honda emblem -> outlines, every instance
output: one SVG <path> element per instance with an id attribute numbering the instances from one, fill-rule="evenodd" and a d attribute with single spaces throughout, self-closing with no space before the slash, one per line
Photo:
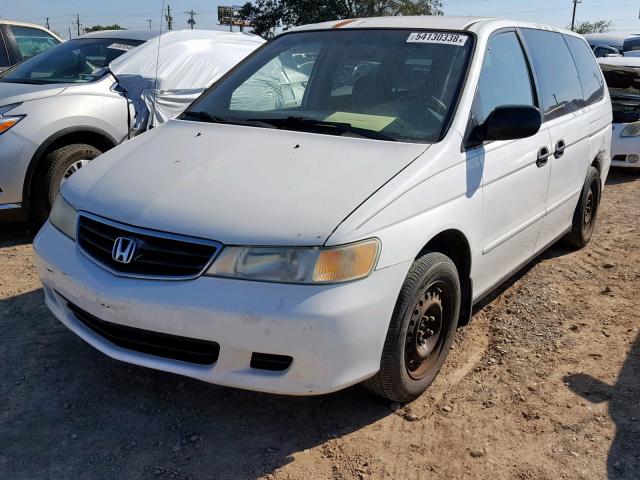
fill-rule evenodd
<path id="1" fill-rule="evenodd" d="M 113 260 L 123 264 L 129 264 L 133 258 L 135 252 L 136 246 L 135 240 L 125 237 L 118 237 L 115 241 L 112 251 L 112 256 Z"/>

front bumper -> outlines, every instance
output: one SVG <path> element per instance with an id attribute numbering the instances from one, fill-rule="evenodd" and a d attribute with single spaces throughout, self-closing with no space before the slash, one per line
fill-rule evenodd
<path id="1" fill-rule="evenodd" d="M 381 353 L 395 302 L 411 261 L 376 271 L 366 279 L 339 285 L 290 285 L 205 277 L 187 281 L 160 281 L 117 277 L 92 262 L 79 251 L 74 243 L 47 222 L 34 241 L 38 270 L 43 283 L 47 305 L 56 317 L 71 330 L 99 350 L 113 358 L 138 365 L 179 374 L 217 384 L 267 392 L 297 395 L 321 394 L 339 390 L 374 375 L 379 369 Z M 151 355 L 119 347 L 85 326 L 68 307 L 67 301 L 96 317 L 107 322 L 174 335 L 218 342 L 220 349 L 217 362 L 212 365 L 201 365 Z M 290 367 L 281 373 L 249 367 L 252 352 L 294 357 Z"/>
<path id="2" fill-rule="evenodd" d="M 628 124 L 614 124 L 613 129 L 611 153 L 612 162 L 611 165 L 615 167 L 640 168 L 640 161 L 633 163 L 629 162 L 626 158 L 630 155 L 635 155 L 640 156 L 640 137 L 620 137 L 621 133 Z"/>
<path id="3" fill-rule="evenodd" d="M 26 174 L 31 160 L 37 149 L 37 145 L 21 133 L 20 123 L 0 136 L 0 207 L 5 206 L 2 210 L 10 210 L 12 204 L 19 204 L 23 203 L 23 190 Z M 29 119 L 24 119 L 22 123 L 26 122 Z"/>

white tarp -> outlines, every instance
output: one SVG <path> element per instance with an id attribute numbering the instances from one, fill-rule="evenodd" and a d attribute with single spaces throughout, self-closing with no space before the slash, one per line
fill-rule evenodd
<path id="1" fill-rule="evenodd" d="M 158 125 L 178 115 L 207 88 L 244 58 L 265 42 L 262 38 L 250 34 L 200 30 L 169 31 L 112 61 L 109 66 L 121 87 L 126 90 L 128 98 L 133 102 L 135 111 L 135 123 L 132 129 L 139 131 Z"/>

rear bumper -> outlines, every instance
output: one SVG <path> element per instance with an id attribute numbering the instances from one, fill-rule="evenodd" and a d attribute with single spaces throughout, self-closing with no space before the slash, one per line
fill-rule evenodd
<path id="1" fill-rule="evenodd" d="M 319 394 L 339 390 L 374 375 L 378 370 L 385 337 L 396 299 L 411 262 L 400 264 L 377 271 L 366 279 L 346 284 L 317 286 L 276 284 L 204 277 L 188 281 L 159 281 L 117 277 L 95 264 L 78 251 L 75 244 L 47 222 L 34 241 L 37 258 L 37 267 L 43 282 L 47 305 L 58 319 L 81 338 L 110 357 L 138 365 L 179 374 L 222 385 L 275 393 L 299 395 Z M 67 301 L 103 321 L 150 331 L 215 342 L 220 345 L 218 359 L 214 365 L 203 365 L 142 353 L 116 345 L 83 324 L 69 307 Z M 279 372 L 250 368 L 252 352 L 289 356 L 294 359 L 288 369 Z"/>

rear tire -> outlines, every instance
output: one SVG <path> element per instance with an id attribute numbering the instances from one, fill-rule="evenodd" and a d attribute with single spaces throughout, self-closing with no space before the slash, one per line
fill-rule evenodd
<path id="1" fill-rule="evenodd" d="M 427 253 L 415 261 L 408 273 L 399 295 L 390 323 L 382 354 L 380 370 L 375 376 L 363 382 L 364 386 L 376 394 L 393 401 L 406 402 L 413 400 L 422 394 L 433 381 L 445 361 L 456 331 L 461 301 L 461 290 L 457 268 L 450 258 L 440 253 Z"/>
<path id="2" fill-rule="evenodd" d="M 591 166 L 588 171 L 578 204 L 574 213 L 571 231 L 565 236 L 565 242 L 569 245 L 575 248 L 582 248 L 588 244 L 591 239 L 594 230 L 601 197 L 601 180 L 597 169 Z"/>
<path id="3" fill-rule="evenodd" d="M 91 145 L 85 144 L 71 144 L 57 149 L 48 154 L 44 159 L 36 172 L 31 193 L 30 212 L 32 226 L 36 231 L 46 221 L 61 184 L 75 169 L 79 168 L 84 161 L 91 161 L 103 152 Z"/>

